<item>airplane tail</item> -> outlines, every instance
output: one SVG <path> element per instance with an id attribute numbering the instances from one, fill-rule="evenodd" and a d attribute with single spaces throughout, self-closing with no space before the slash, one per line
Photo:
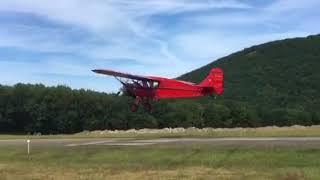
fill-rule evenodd
<path id="1" fill-rule="evenodd" d="M 221 95 L 223 91 L 223 87 L 224 75 L 222 69 L 218 68 L 212 68 L 210 71 L 209 75 L 199 84 L 200 86 L 212 89 L 213 87 L 213 93 L 218 94 L 216 95 Z"/>

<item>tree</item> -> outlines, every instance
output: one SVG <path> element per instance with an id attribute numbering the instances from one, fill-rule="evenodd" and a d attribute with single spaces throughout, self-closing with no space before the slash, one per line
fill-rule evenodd
<path id="1" fill-rule="evenodd" d="M 167 127 L 202 127 L 204 126 L 203 113 L 203 109 L 202 105 L 194 102 L 188 102 L 180 101 L 178 102 L 173 102 L 168 104 L 170 111 L 165 114 L 161 120 L 165 123 L 162 123 L 167 125 Z"/>
<path id="2" fill-rule="evenodd" d="M 211 103 L 206 104 L 204 114 L 205 126 L 210 127 L 216 127 L 214 128 L 221 127 L 231 127 L 232 123 L 231 118 L 231 112 L 229 108 L 223 105 L 211 102 Z"/>

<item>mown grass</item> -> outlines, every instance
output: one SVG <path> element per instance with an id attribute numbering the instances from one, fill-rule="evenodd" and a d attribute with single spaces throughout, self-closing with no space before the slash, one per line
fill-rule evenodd
<path id="1" fill-rule="evenodd" d="M 254 147 L 228 147 L 213 145 L 194 145 L 185 145 L 129 147 L 89 146 L 72 147 L 52 146 L 48 147 L 40 146 L 33 147 L 29 159 L 26 153 L 26 148 L 19 146 L 1 147 L 0 152 L 0 179 L 90 179 L 320 179 L 320 148 L 292 148 L 286 147 L 279 148 L 272 147 L 264 148 Z"/>
<path id="2" fill-rule="evenodd" d="M 104 133 L 103 131 L 87 132 L 74 134 L 46 135 L 0 135 L 0 139 L 24 139 L 28 138 L 35 139 L 46 139 L 69 138 L 166 138 L 189 137 L 320 137 L 320 126 L 302 127 L 298 127 L 266 128 L 250 128 L 222 129 L 211 129 L 207 130 L 191 129 L 187 129 L 183 132 L 152 132 L 152 129 L 148 132 L 138 133 L 121 131 L 114 133 Z"/>

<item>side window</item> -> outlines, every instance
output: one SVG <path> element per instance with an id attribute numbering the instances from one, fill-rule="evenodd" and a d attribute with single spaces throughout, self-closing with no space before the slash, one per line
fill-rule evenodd
<path id="1" fill-rule="evenodd" d="M 158 88 L 159 86 L 159 82 L 155 81 L 153 83 L 153 88 Z"/>

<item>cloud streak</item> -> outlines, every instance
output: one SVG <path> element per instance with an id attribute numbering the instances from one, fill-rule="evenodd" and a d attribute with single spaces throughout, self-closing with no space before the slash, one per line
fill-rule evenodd
<path id="1" fill-rule="evenodd" d="M 320 26 L 315 25 L 320 14 L 317 10 L 320 6 L 319 1 L 313 0 L 304 2 L 296 0 L 277 0 L 269 2 L 230 0 L 200 0 L 196 1 L 186 0 L 155 0 L 151 1 L 137 0 L 94 0 L 90 1 L 72 0 L 31 0 L 27 1 L 15 0 L 1 0 L 0 5 L 0 55 L 1 76 L 0 83 L 33 82 L 42 82 L 51 85 L 57 83 L 66 84 L 76 88 L 86 88 L 110 91 L 117 90 L 116 83 L 112 79 L 93 75 L 89 70 L 93 68 L 109 68 L 133 73 L 146 75 L 150 74 L 155 75 L 174 77 L 210 62 L 220 57 L 252 45 L 278 39 L 299 36 L 304 36 L 320 31 Z M 8 48 L 15 56 L 6 56 Z M 105 84 L 110 84 L 107 89 Z"/>
<path id="2" fill-rule="evenodd" d="M 213 1 L 201 0 L 197 1 L 185 0 L 160 0 L 146 1 L 140 0 L 136 1 L 124 0 L 113 0 L 111 4 L 133 16 L 137 17 L 154 15 L 161 14 L 176 14 L 180 13 L 205 11 L 215 9 L 243 9 L 252 8 L 247 4 L 245 4 L 235 0 L 223 0 L 225 1 L 217 0 Z"/>

